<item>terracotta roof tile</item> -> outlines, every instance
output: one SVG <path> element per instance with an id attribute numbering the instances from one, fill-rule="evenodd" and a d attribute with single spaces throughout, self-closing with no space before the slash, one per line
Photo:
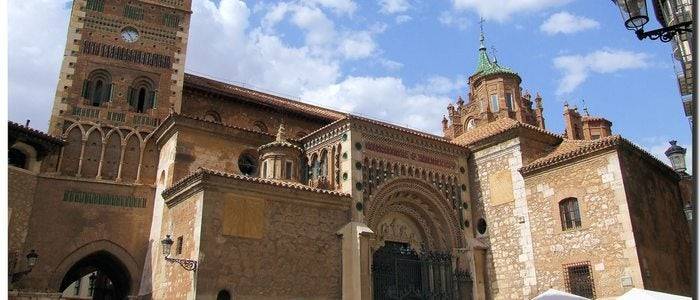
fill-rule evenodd
<path id="1" fill-rule="evenodd" d="M 548 154 L 522 167 L 520 171 L 524 174 L 561 162 L 600 150 L 616 146 L 621 138 L 618 134 L 611 136 L 595 140 L 577 140 L 565 139 L 552 151 Z"/>
<path id="2" fill-rule="evenodd" d="M 637 152 L 670 174 L 674 176 L 678 176 L 674 170 L 670 167 L 645 150 L 619 135 L 615 135 L 595 140 L 574 140 L 566 139 L 551 152 L 545 156 L 534 161 L 522 167 L 519 171 L 523 174 L 527 174 L 544 168 L 602 150 L 622 146 Z"/>
<path id="3" fill-rule="evenodd" d="M 185 85 L 193 86 L 222 93 L 229 95 L 241 97 L 246 100 L 260 104 L 283 108 L 298 113 L 309 115 L 328 120 L 336 120 L 344 117 L 343 113 L 329 109 L 285 98 L 231 84 L 222 82 L 192 74 L 186 73 L 184 79 Z"/>
<path id="4" fill-rule="evenodd" d="M 172 196 L 192 182 L 205 176 L 217 176 L 242 181 L 268 185 L 299 190 L 342 197 L 350 197 L 350 194 L 342 192 L 315 188 L 299 183 L 281 181 L 277 180 L 265 179 L 244 175 L 228 173 L 201 167 L 194 172 L 180 180 L 169 188 L 163 191 L 162 196 L 165 198 Z"/>
<path id="5" fill-rule="evenodd" d="M 453 140 L 453 142 L 461 145 L 468 146 L 476 143 L 487 138 L 495 136 L 517 128 L 522 128 L 534 131 L 557 138 L 561 138 L 561 136 L 550 132 L 535 126 L 520 122 L 516 120 L 508 118 L 502 118 L 482 125 L 467 131 Z"/>
<path id="6" fill-rule="evenodd" d="M 65 142 L 60 138 L 56 137 L 35 129 L 10 121 L 8 121 L 8 130 L 16 130 L 34 137 L 56 144 L 62 145 Z"/>

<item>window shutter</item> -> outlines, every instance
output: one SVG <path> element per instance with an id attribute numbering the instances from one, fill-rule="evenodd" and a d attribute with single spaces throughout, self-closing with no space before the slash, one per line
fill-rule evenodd
<path id="1" fill-rule="evenodd" d="M 113 99 L 114 88 L 114 84 L 110 84 L 109 87 L 108 92 L 107 101 L 111 102 Z"/>
<path id="2" fill-rule="evenodd" d="M 129 87 L 128 98 L 128 104 L 133 107 L 137 107 L 136 106 L 134 102 L 135 102 L 135 90 L 133 87 Z"/>
<path id="3" fill-rule="evenodd" d="M 150 94 L 150 100 L 151 108 L 155 109 L 157 106 L 157 91 L 151 91 Z"/>
<path id="4" fill-rule="evenodd" d="M 91 81 L 89 80 L 84 80 L 82 92 L 82 97 L 88 99 L 89 99 L 91 86 Z"/>

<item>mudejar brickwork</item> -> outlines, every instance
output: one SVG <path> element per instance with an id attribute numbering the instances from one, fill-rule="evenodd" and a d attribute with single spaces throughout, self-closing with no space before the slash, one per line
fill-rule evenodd
<path id="1" fill-rule="evenodd" d="M 483 36 L 475 52 L 476 69 L 465 83 L 468 93 L 448 106 L 442 122 L 443 134 L 439 136 L 303 103 L 184 72 L 191 10 L 191 0 L 78 0 L 73 2 L 65 53 L 47 134 L 9 122 L 9 251 L 10 299 L 528 299 L 553 287 L 595 299 L 617 296 L 635 287 L 686 295 L 691 294 L 691 230 L 683 212 L 691 188 L 686 174 L 679 174 L 612 130 L 613 122 L 566 105 L 562 112 L 566 133 L 547 131 L 543 114 L 545 100 L 522 89 L 519 73 L 488 57 Z M 24 257 L 33 249 L 40 257 L 32 267 Z M 187 259 L 190 270 L 181 267 Z"/>

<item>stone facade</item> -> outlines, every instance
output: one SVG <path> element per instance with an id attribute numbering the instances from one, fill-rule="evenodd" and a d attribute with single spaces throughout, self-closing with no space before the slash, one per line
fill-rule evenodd
<path id="1" fill-rule="evenodd" d="M 56 299 L 67 286 L 96 270 L 110 280 L 98 292 L 114 299 L 214 299 L 227 294 L 237 299 L 381 299 L 399 291 L 423 298 L 426 292 L 450 299 L 528 299 L 550 288 L 582 293 L 591 288 L 599 298 L 618 296 L 634 286 L 686 295 L 691 293 L 689 228 L 682 215 L 688 188 L 687 177 L 679 188 L 679 175 L 632 143 L 612 133 L 610 121 L 569 110 L 566 135 L 545 131 L 542 99 L 520 89 L 520 75 L 489 58 L 482 43 L 476 72 L 470 78 L 468 100 L 449 105 L 441 137 L 184 73 L 190 2 L 186 0 L 135 1 L 85 0 L 74 2 L 65 57 L 48 135 L 11 123 L 10 147 L 13 164 L 9 169 L 10 261 L 14 265 L 11 299 Z M 581 262 L 590 281 L 571 284 L 570 264 Z M 41 256 L 29 273 L 23 256 L 33 249 Z M 169 235 L 174 241 L 169 255 L 163 255 Z M 109 83 L 110 90 L 99 90 L 96 82 Z M 103 28 L 94 25 L 107 18 L 111 22 Z M 144 34 L 134 42 L 134 30 Z M 145 100 L 152 108 L 141 112 Z"/>
<path id="2" fill-rule="evenodd" d="M 575 263 L 588 262 L 593 270 L 592 275 L 595 288 L 595 295 L 599 297 L 608 297 L 622 294 L 633 287 L 643 288 L 631 224 L 626 210 L 627 206 L 619 160 L 616 151 L 609 151 L 564 166 L 526 177 L 525 182 L 531 226 L 540 230 L 532 230 L 534 252 L 537 266 L 537 292 L 540 293 L 552 288 L 566 291 L 565 265 Z M 563 230 L 560 217 L 559 202 L 570 197 L 578 199 L 582 225 L 578 228 Z M 631 278 L 631 285 L 623 285 L 624 277 Z"/>

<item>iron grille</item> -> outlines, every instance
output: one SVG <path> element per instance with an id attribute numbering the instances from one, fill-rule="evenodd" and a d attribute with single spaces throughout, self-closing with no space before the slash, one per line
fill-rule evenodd
<path id="1" fill-rule="evenodd" d="M 409 245 L 404 243 L 386 242 L 385 246 L 376 251 L 373 257 L 372 271 L 374 299 L 390 300 L 399 299 L 433 299 L 437 300 L 448 299 L 457 299 L 460 279 L 465 280 L 452 272 L 452 256 L 448 253 L 423 251 L 417 254 Z"/>
<path id="2" fill-rule="evenodd" d="M 573 294 L 592 299 L 595 298 L 595 289 L 589 261 L 582 262 L 564 265 L 564 275 L 566 279 L 566 285 L 567 291 Z"/>

